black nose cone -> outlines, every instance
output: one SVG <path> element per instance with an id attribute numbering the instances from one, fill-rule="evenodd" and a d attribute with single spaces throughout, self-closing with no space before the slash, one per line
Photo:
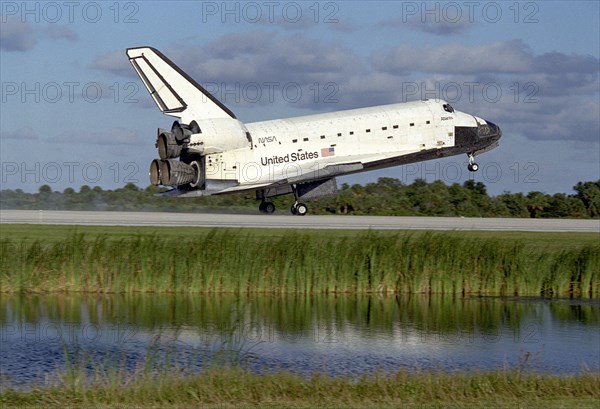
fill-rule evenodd
<path id="1" fill-rule="evenodd" d="M 491 142 L 499 140 L 502 136 L 502 132 L 499 126 L 489 121 L 485 121 L 488 123 L 484 125 L 479 125 L 478 130 L 478 137 L 481 139 L 485 139 Z"/>
<path id="2" fill-rule="evenodd" d="M 490 127 L 491 135 L 495 140 L 499 140 L 501 138 L 502 134 L 502 132 L 499 126 L 491 122 L 488 122 L 488 126 Z"/>

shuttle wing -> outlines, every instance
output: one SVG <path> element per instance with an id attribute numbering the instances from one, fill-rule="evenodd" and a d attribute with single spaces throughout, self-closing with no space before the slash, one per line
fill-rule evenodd
<path id="1" fill-rule="evenodd" d="M 181 118 L 187 123 L 194 119 L 219 118 L 236 118 L 233 113 L 205 89 L 160 52 L 152 47 L 127 48 L 127 54 L 130 62 L 148 90 L 160 110 L 165 114 Z"/>

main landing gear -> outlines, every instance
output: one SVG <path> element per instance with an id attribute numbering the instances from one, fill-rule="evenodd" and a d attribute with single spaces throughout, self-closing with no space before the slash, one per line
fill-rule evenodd
<path id="1" fill-rule="evenodd" d="M 308 208 L 306 204 L 296 201 L 291 205 L 291 213 L 294 215 L 303 216 L 308 213 Z M 266 214 L 271 214 L 275 212 L 275 207 L 274 203 L 267 201 L 262 201 L 259 206 L 259 212 Z"/>
<path id="2" fill-rule="evenodd" d="M 298 194 L 296 185 L 292 185 L 292 190 L 294 194 L 294 202 L 291 207 L 291 213 L 294 215 L 303 216 L 308 213 L 308 208 L 306 204 L 299 202 L 298 198 Z M 275 212 L 275 207 L 274 203 L 268 201 L 264 191 L 259 191 L 257 196 L 261 198 L 261 202 L 259 206 L 259 211 L 264 214 L 271 214 Z"/>
<path id="3" fill-rule="evenodd" d="M 468 170 L 472 172 L 476 172 L 479 168 L 479 166 L 475 161 L 474 155 L 470 153 L 468 156 L 469 163 L 467 167 Z"/>
<path id="4" fill-rule="evenodd" d="M 294 215 L 303 216 L 307 214 L 308 212 L 308 208 L 306 204 L 299 202 L 298 198 L 297 185 L 291 185 L 292 188 L 295 200 L 291 207 L 291 213 Z"/>

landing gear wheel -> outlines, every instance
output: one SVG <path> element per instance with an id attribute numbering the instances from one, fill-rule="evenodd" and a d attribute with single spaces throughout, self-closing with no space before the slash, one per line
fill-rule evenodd
<path id="1" fill-rule="evenodd" d="M 303 203 L 297 203 L 295 206 L 295 214 L 299 216 L 303 216 L 307 214 L 308 212 L 308 207 Z"/>
<path id="2" fill-rule="evenodd" d="M 272 202 L 268 202 L 264 201 L 266 202 L 261 202 L 259 206 L 259 210 L 261 213 L 270 214 L 274 213 L 275 211 L 275 206 Z"/>
<path id="3" fill-rule="evenodd" d="M 479 165 L 475 162 L 475 158 L 473 154 L 472 153 L 468 153 L 468 158 L 469 162 L 467 167 L 469 171 L 474 172 L 475 172 L 479 169 Z"/>
<path id="4" fill-rule="evenodd" d="M 290 208 L 292 214 L 295 215 L 297 215 L 297 205 L 295 202 L 293 205 L 292 203 L 291 210 Z"/>

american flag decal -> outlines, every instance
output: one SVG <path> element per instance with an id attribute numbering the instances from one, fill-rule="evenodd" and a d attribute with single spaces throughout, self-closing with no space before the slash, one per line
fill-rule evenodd
<path id="1" fill-rule="evenodd" d="M 335 151 L 334 147 L 330 147 L 328 148 L 322 148 L 321 151 L 321 157 L 328 157 L 333 156 L 335 155 Z"/>

